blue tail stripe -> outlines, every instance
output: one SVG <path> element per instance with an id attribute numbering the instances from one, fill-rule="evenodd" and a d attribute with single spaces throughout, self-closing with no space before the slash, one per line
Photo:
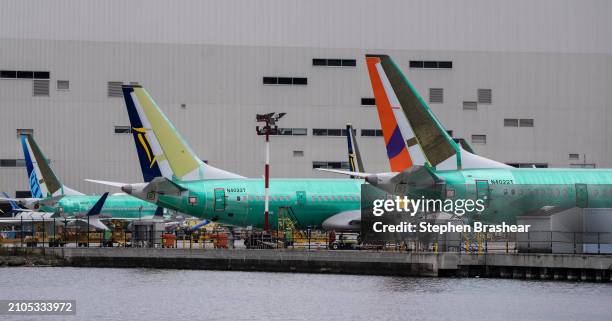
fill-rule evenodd
<path id="1" fill-rule="evenodd" d="M 42 198 L 42 192 L 38 180 L 36 176 L 36 172 L 34 169 L 33 163 L 27 146 L 27 135 L 21 135 L 20 138 L 22 146 L 24 157 L 25 162 L 28 176 L 30 189 L 33 198 Z"/>
<path id="2" fill-rule="evenodd" d="M 145 134 L 134 130 L 136 128 L 143 128 L 142 120 L 141 122 L 133 100 L 131 94 L 135 90 L 131 87 L 127 86 L 122 88 L 128 114 L 132 131 L 133 138 L 135 143 L 137 152 L 144 181 L 149 183 L 153 178 L 162 176 L 157 163 L 148 158 L 153 155 L 151 147 Z"/>

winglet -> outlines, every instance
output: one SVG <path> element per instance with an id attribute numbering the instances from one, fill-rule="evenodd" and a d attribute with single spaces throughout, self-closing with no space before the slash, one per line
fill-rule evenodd
<path id="1" fill-rule="evenodd" d="M 109 192 L 107 192 L 102 195 L 102 196 L 93 206 L 89 211 L 88 210 L 87 216 L 92 216 L 100 214 L 101 211 L 108 196 Z"/>
<path id="2" fill-rule="evenodd" d="M 156 218 L 163 218 L 163 214 L 164 214 L 163 208 L 158 206 L 155 212 L 153 217 Z"/>

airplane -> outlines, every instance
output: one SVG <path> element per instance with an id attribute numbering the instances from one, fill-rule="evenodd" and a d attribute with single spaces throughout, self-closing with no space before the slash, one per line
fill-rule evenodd
<path id="1" fill-rule="evenodd" d="M 444 200 L 482 200 L 485 209 L 478 214 L 474 214 L 473 218 L 485 222 L 498 222 L 514 223 L 518 216 L 551 215 L 572 208 L 612 208 L 612 169 L 522 168 L 515 168 L 470 152 L 471 147 L 456 141 L 450 136 L 416 90 L 388 55 L 366 55 L 366 61 L 390 160 L 398 164 L 402 159 L 406 163 L 411 163 L 412 150 L 407 158 L 400 158 L 406 147 L 416 146 L 424 158 L 423 165 L 412 164 L 406 168 L 398 165 L 388 173 L 358 173 L 329 170 L 337 173 L 362 177 L 371 184 L 391 193 L 406 195 L 412 198 L 422 198 Z M 388 113 L 396 114 L 398 122 L 406 120 L 407 128 L 386 126 Z"/>
<path id="2" fill-rule="evenodd" d="M 361 229 L 361 211 L 349 211 L 347 212 L 333 216 L 323 221 L 322 226 L 325 230 L 343 231 L 350 232 L 359 232 Z M 348 158 L 349 170 L 351 172 L 363 173 L 365 170 L 355 135 L 356 132 L 351 124 L 346 124 L 347 136 Z M 351 175 L 353 179 L 358 178 L 357 176 Z"/>
<path id="3" fill-rule="evenodd" d="M 247 178 L 206 164 L 198 157 L 184 140 L 145 89 L 137 85 L 127 85 L 122 87 L 128 113 L 135 109 L 151 149 L 151 160 L 158 165 L 161 174 L 150 182 L 131 184 L 87 179 L 87 181 L 118 187 L 126 193 L 141 199 L 163 207 L 200 218 L 235 226 L 251 226 L 259 228 L 264 227 L 264 179 Z M 270 208 L 274 210 L 270 217 L 270 226 L 275 226 L 283 213 L 295 219 L 297 225 L 303 228 L 322 226 L 322 222 L 331 217 L 349 212 L 360 213 L 360 186 L 364 180 L 356 179 L 270 179 Z M 133 120 L 131 116 L 132 127 L 137 127 Z"/>
<path id="4" fill-rule="evenodd" d="M 51 168 L 46 158 L 32 136 L 28 134 L 21 134 L 20 139 L 23 150 L 32 198 L 18 199 L 2 198 L 6 200 L 12 200 L 29 209 L 44 212 L 57 213 L 62 216 L 70 218 L 93 206 L 100 196 L 90 195 L 85 195 L 62 184 Z M 113 219 L 124 220 L 147 219 L 158 219 L 163 218 L 163 211 L 151 203 L 136 199 L 123 193 L 109 196 L 100 215 L 101 219 L 108 220 Z M 146 171 L 154 171 L 153 167 Z M 143 178 L 145 173 L 143 168 Z"/>
<path id="5" fill-rule="evenodd" d="M 108 192 L 100 197 L 86 213 L 81 212 L 77 213 L 71 217 L 62 216 L 58 213 L 42 212 L 34 211 L 20 208 L 13 200 L 9 199 L 12 217 L 8 218 L 0 218 L 0 224 L 4 224 L 13 225 L 27 223 L 46 223 L 66 226 L 75 224 L 78 221 L 88 224 L 98 230 L 109 230 L 107 226 L 101 221 L 101 210 L 108 197 Z M 8 195 L 3 192 L 4 196 L 8 199 Z"/>

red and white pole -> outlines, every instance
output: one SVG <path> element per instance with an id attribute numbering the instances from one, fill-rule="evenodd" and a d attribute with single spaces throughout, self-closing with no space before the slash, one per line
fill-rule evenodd
<path id="1" fill-rule="evenodd" d="M 266 130 L 265 139 L 266 150 L 265 161 L 265 193 L 264 200 L 265 204 L 264 219 L 264 229 L 267 233 L 269 230 L 269 173 L 270 157 L 269 130 L 270 129 Z"/>

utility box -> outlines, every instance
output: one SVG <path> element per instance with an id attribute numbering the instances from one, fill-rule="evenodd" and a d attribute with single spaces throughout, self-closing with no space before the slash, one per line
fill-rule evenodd
<path id="1" fill-rule="evenodd" d="M 162 235 L 164 232 L 164 222 L 149 221 L 145 221 L 137 220 L 132 222 L 132 246 L 137 247 L 162 247 Z"/>

